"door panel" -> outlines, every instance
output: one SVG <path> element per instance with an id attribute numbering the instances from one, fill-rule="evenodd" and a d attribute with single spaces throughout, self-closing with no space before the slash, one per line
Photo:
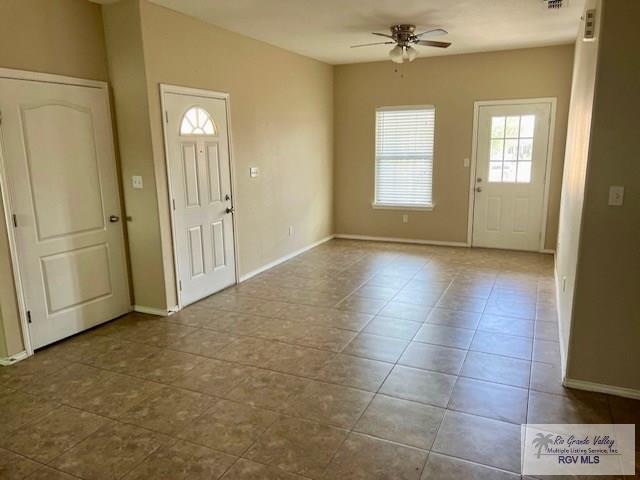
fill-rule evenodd
<path id="1" fill-rule="evenodd" d="M 0 78 L 0 107 L 3 117 L 1 128 L 2 155 L 6 170 L 10 207 L 17 220 L 15 234 L 18 260 L 25 305 L 31 316 L 30 333 L 32 346 L 38 348 L 124 314 L 131 309 L 125 262 L 122 223 L 109 221 L 109 216 L 122 217 L 121 213 L 109 109 L 106 89 Z"/>
<path id="2" fill-rule="evenodd" d="M 236 279 L 232 213 L 226 211 L 232 206 L 226 107 L 226 100 L 169 93 L 164 93 L 164 104 L 166 111 L 165 136 L 167 144 L 169 176 L 174 207 L 174 224 L 177 272 L 180 302 L 183 307 L 235 283 Z"/>
<path id="3" fill-rule="evenodd" d="M 531 104 L 482 105 L 478 110 L 476 146 L 476 175 L 474 196 L 473 245 L 485 247 L 537 251 L 540 244 L 541 234 L 551 107 L 550 103 L 543 102 Z"/>

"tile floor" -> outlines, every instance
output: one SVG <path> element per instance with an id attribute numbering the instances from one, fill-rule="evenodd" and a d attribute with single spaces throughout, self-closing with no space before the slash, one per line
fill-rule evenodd
<path id="1" fill-rule="evenodd" d="M 639 402 L 563 389 L 559 377 L 559 351 L 550 255 L 359 242 L 336 239 L 248 281 L 202 301 L 166 319 L 132 314 L 38 352 L 33 358 L 0 370 L 0 479 L 8 479 L 272 479 L 519 479 L 519 423 L 608 423 L 614 420 L 640 423 Z"/>

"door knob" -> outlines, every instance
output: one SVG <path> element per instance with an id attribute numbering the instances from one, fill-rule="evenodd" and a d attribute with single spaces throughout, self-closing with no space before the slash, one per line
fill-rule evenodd
<path id="1" fill-rule="evenodd" d="M 119 217 L 115 215 L 111 215 L 109 218 L 109 220 L 111 223 L 115 223 L 119 221 Z"/>
<path id="2" fill-rule="evenodd" d="M 482 188 L 480 187 L 476 187 L 476 192 L 482 192 Z"/>
<path id="3" fill-rule="evenodd" d="M 234 211 L 233 207 L 227 207 L 226 209 L 226 213 L 229 214 L 234 212 Z"/>

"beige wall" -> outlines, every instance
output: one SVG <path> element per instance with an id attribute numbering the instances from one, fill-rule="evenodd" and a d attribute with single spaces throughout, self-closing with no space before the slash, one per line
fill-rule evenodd
<path id="1" fill-rule="evenodd" d="M 289 253 L 332 234 L 333 102 L 333 72 L 330 66 L 221 29 L 143 0 L 141 5 L 147 81 L 158 195 L 166 272 L 172 266 L 170 229 L 159 93 L 159 83 L 165 83 L 230 93 L 232 139 L 237 188 L 235 199 L 238 229 L 240 274 L 245 274 Z M 249 166 L 259 166 L 260 177 L 249 178 Z M 288 237 L 289 225 L 294 227 L 294 237 Z"/>
<path id="2" fill-rule="evenodd" d="M 640 148 L 638 142 L 638 112 L 640 108 L 640 57 L 636 48 L 640 43 L 640 32 L 635 21 L 640 15 L 640 3 L 636 0 L 605 0 L 603 4 L 592 122 L 582 220 L 582 231 L 579 246 L 571 331 L 566 375 L 570 379 L 634 390 L 636 396 L 640 391 L 640 301 L 638 277 L 640 270 Z M 624 205 L 620 207 L 607 206 L 609 185 L 625 185 Z"/>
<path id="3" fill-rule="evenodd" d="M 560 336 L 563 367 L 566 368 L 566 359 L 569 341 L 577 262 L 588 155 L 593 106 L 599 38 L 586 42 L 582 40 L 584 21 L 580 27 L 580 34 L 575 47 L 574 66 L 565 158 L 556 260 L 556 272 Z M 588 9 L 597 6 L 600 11 L 601 2 L 597 0 L 588 0 L 587 5 Z M 601 16 L 597 16 L 598 24 Z"/>
<path id="4" fill-rule="evenodd" d="M 51 73 L 90 79 L 107 80 L 106 54 L 100 7 L 85 0 L 1 0 L 0 8 L 0 67 Z M 23 350 L 6 230 L 3 221 L 0 227 L 0 316 L 4 339 L 4 347 L 0 347 L 0 356 L 13 355 Z"/>
<path id="5" fill-rule="evenodd" d="M 166 311 L 167 305 L 163 265 L 161 254 L 160 225 L 157 205 L 158 201 L 148 112 L 147 89 L 140 19 L 139 2 L 132 0 L 123 0 L 103 7 L 104 28 L 108 55 L 109 79 L 113 95 L 122 173 L 126 214 L 129 218 L 127 222 L 131 281 L 134 305 Z M 131 178 L 134 174 L 143 176 L 144 189 L 132 189 Z"/>
<path id="6" fill-rule="evenodd" d="M 555 248 L 562 168 L 571 81 L 573 45 L 420 59 L 398 66 L 388 61 L 335 67 L 335 191 L 334 196 L 336 233 L 455 242 L 467 242 L 470 168 L 464 168 L 463 159 L 471 157 L 474 101 L 542 97 L 557 97 L 557 110 L 547 225 L 546 248 Z M 434 210 L 430 212 L 375 210 L 371 207 L 374 194 L 374 167 L 375 109 L 381 105 L 433 104 L 436 108 L 434 175 Z M 409 213 L 409 222 L 403 225 L 401 218 L 403 213 Z"/>

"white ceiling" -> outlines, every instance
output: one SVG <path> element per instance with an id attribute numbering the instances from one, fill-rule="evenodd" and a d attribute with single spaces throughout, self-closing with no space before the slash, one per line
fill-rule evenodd
<path id="1" fill-rule="evenodd" d="M 400 23 L 415 23 L 420 31 L 433 27 L 442 27 L 449 31 L 449 35 L 434 38 L 454 43 L 447 49 L 418 47 L 421 56 L 499 50 L 567 43 L 575 40 L 585 0 L 565 0 L 565 7 L 550 11 L 542 0 L 150 0 L 155 3 L 200 19 L 221 27 L 327 63 L 338 64 L 385 60 L 390 47 L 386 45 L 351 49 L 350 45 L 384 40 L 369 33 L 374 31 L 387 33 L 390 25 Z"/>

